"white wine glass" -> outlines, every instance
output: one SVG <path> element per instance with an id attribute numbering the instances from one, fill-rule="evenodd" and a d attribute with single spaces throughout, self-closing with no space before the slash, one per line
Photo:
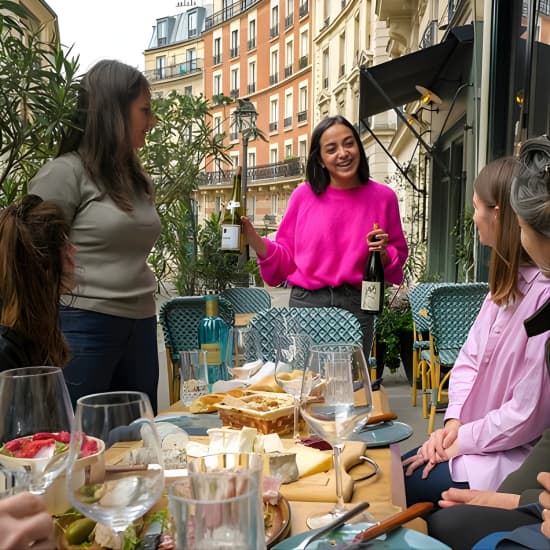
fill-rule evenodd
<path id="1" fill-rule="evenodd" d="M 74 415 L 67 387 L 60 368 L 49 366 L 34 366 L 7 370 L 0 373 L 0 477 L 0 497 L 22 491 L 28 491 L 35 494 L 44 494 L 66 467 L 68 456 L 68 444 Z"/>
<path id="2" fill-rule="evenodd" d="M 231 327 L 228 332 L 228 338 L 226 348 L 226 366 L 233 379 L 239 379 L 248 384 L 251 377 L 259 371 L 264 364 L 262 354 L 260 340 L 258 332 L 254 329 L 249 327 Z"/>
<path id="3" fill-rule="evenodd" d="M 163 463 L 160 439 L 156 429 L 151 405 L 148 397 L 144 393 L 131 391 L 120 391 L 94 394 L 82 397 L 77 402 L 67 470 L 67 494 L 72 505 L 84 515 L 111 528 L 115 532 L 122 542 L 126 528 L 150 509 L 159 499 L 164 488 Z M 76 461 L 86 437 L 92 436 L 103 441 L 107 450 L 119 440 L 136 439 L 136 428 L 138 426 L 144 449 L 140 449 L 138 463 L 122 469 L 98 468 L 91 475 L 89 471 L 84 473 Z"/>
<path id="4" fill-rule="evenodd" d="M 307 362 L 310 349 L 313 343 L 311 338 L 308 334 L 302 333 L 291 333 L 279 332 L 274 334 L 275 358 L 275 368 L 274 375 L 276 383 L 288 394 L 294 398 L 293 440 L 300 441 L 299 422 L 300 413 L 299 406 L 303 375 Z"/>
<path id="5" fill-rule="evenodd" d="M 372 411 L 372 395 L 367 363 L 361 345 L 349 343 L 331 343 L 311 346 L 308 363 L 304 373 L 300 402 L 300 409 L 302 416 L 315 433 L 330 443 L 333 447 L 337 502 L 333 509 L 324 514 L 307 517 L 306 524 L 312 529 L 324 526 L 346 512 L 343 495 L 340 455 L 346 440 L 355 432 L 360 430 L 366 423 Z"/>

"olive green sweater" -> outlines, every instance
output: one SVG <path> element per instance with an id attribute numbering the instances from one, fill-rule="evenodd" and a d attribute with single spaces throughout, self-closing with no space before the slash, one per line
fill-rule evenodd
<path id="1" fill-rule="evenodd" d="M 153 203 L 146 195 L 133 200 L 134 209 L 130 212 L 123 211 L 104 193 L 85 171 L 78 154 L 68 153 L 45 164 L 30 183 L 29 192 L 59 203 L 71 225 L 71 240 L 77 249 L 76 262 L 76 277 L 77 285 L 72 296 L 65 300 L 71 307 L 135 319 L 146 318 L 155 315 L 154 292 L 156 288 L 155 278 L 146 260 L 160 232 L 160 220 Z"/>

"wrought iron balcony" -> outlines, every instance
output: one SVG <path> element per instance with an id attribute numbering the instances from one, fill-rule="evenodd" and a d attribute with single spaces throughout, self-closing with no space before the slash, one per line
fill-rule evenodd
<path id="1" fill-rule="evenodd" d="M 231 90 L 230 91 L 230 97 L 234 98 L 238 98 L 239 96 L 239 88 L 235 88 Z"/>
<path id="2" fill-rule="evenodd" d="M 251 38 L 253 39 L 248 40 L 248 50 L 251 50 L 256 48 L 256 38 Z"/>
<path id="3" fill-rule="evenodd" d="M 285 30 L 290 28 L 293 25 L 294 21 L 294 14 L 292 13 L 285 17 Z"/>
<path id="4" fill-rule="evenodd" d="M 297 113 L 297 119 L 298 123 L 304 122 L 307 121 L 307 110 L 304 110 Z"/>
<path id="5" fill-rule="evenodd" d="M 220 64 L 222 60 L 222 56 L 221 53 L 220 53 L 213 55 L 213 65 L 215 65 Z"/>
<path id="6" fill-rule="evenodd" d="M 239 56 L 239 48 L 237 47 L 235 47 L 230 49 L 230 58 L 233 58 Z"/>
<path id="7" fill-rule="evenodd" d="M 270 122 L 269 125 L 269 132 L 277 132 L 278 128 L 278 122 Z"/>
<path id="8" fill-rule="evenodd" d="M 285 67 L 285 79 L 293 74 L 293 66 L 292 64 Z"/>
<path id="9" fill-rule="evenodd" d="M 299 58 L 299 69 L 304 69 L 308 64 L 308 55 L 304 55 Z"/>
<path id="10" fill-rule="evenodd" d="M 288 127 L 292 126 L 292 116 L 288 117 L 285 117 L 283 121 L 284 125 L 284 128 L 288 128 Z"/>
<path id="11" fill-rule="evenodd" d="M 262 183 L 267 180 L 275 180 L 276 182 L 281 178 L 292 178 L 303 177 L 305 174 L 305 159 L 296 157 L 279 162 L 263 165 L 248 167 L 246 172 L 248 185 Z M 234 173 L 234 170 L 201 173 L 198 178 L 198 186 L 224 185 L 231 186 Z"/>
<path id="12" fill-rule="evenodd" d="M 278 36 L 279 34 L 279 25 L 277 24 L 270 28 L 270 38 L 274 38 Z"/>
<path id="13" fill-rule="evenodd" d="M 244 12 L 254 5 L 258 4 L 261 0 L 237 0 L 232 4 L 228 5 L 223 9 L 207 17 L 205 21 L 205 31 L 215 26 L 222 24 L 226 21 Z"/>
<path id="14" fill-rule="evenodd" d="M 269 80 L 270 85 L 273 85 L 278 83 L 278 73 L 273 73 L 275 74 L 270 75 Z"/>
<path id="15" fill-rule="evenodd" d="M 250 94 L 255 92 L 256 90 L 256 84 L 254 83 L 249 83 L 248 86 L 248 93 Z"/>
<path id="16" fill-rule="evenodd" d="M 302 18 L 308 15 L 308 0 L 304 0 L 306 1 L 301 2 L 299 8 L 299 17 Z"/>
<path id="17" fill-rule="evenodd" d="M 185 77 L 183 76 L 203 71 L 204 63 L 203 59 L 194 59 L 158 68 L 144 72 L 145 77 L 151 82 L 174 78 Z"/>

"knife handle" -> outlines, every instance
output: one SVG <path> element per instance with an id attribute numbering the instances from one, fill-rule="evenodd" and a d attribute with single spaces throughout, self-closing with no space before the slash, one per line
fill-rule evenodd
<path id="1" fill-rule="evenodd" d="M 425 514 L 435 506 L 430 502 L 421 502 L 415 504 L 401 512 L 395 514 L 389 518 L 378 523 L 373 526 L 368 528 L 360 533 L 354 538 L 354 542 L 362 541 L 366 541 L 399 528 L 403 524 L 409 521 Z"/>
<path id="2" fill-rule="evenodd" d="M 371 424 L 375 424 L 388 421 L 394 420 L 398 418 L 398 414 L 391 412 L 387 413 L 385 413 L 374 415 L 369 418 L 367 422 L 367 425 Z"/>

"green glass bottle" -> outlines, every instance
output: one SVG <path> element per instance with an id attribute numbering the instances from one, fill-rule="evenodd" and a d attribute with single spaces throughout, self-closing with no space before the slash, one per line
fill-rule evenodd
<path id="1" fill-rule="evenodd" d="M 382 311 L 384 303 L 384 271 L 380 251 L 370 251 L 363 275 L 361 299 L 361 309 L 368 313 L 375 315 L 379 315 Z M 374 229 L 378 229 L 378 224 L 374 223 Z"/>
<path id="2" fill-rule="evenodd" d="M 242 233 L 242 226 L 241 217 L 244 213 L 241 203 L 241 166 L 236 168 L 233 180 L 233 186 L 231 200 L 227 203 L 221 225 L 222 235 L 221 250 L 230 253 L 242 253 L 244 248 L 244 239 Z"/>

